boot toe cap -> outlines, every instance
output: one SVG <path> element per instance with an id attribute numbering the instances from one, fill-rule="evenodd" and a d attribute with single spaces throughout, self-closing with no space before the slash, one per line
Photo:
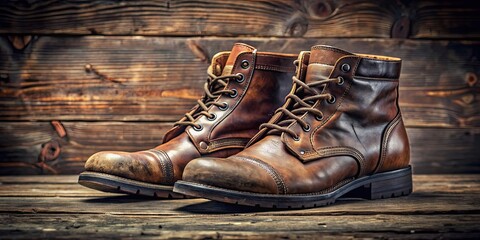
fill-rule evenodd
<path id="1" fill-rule="evenodd" d="M 90 157 L 85 164 L 85 170 L 95 172 L 108 174 L 142 182 L 166 184 L 165 179 L 164 172 L 168 170 L 159 165 L 154 156 L 140 152 L 141 153 L 132 153 L 122 152 L 107 151 L 103 152 L 98 152 Z"/>
<path id="2" fill-rule="evenodd" d="M 93 155 L 86 161 L 85 166 L 85 171 L 91 171 L 112 174 L 122 169 L 131 159 L 128 158 L 128 153 L 122 152 L 110 152 L 104 151 L 106 152 L 98 152 Z"/>
<path id="3" fill-rule="evenodd" d="M 235 158 L 199 158 L 192 161 L 186 166 L 183 175 L 183 180 L 189 182 L 197 183 L 214 187 L 237 191 L 270 194 L 278 194 L 284 192 L 278 184 L 278 183 L 269 171 L 267 166 L 262 162 L 257 163 L 258 161 L 253 162 L 243 159 Z"/>

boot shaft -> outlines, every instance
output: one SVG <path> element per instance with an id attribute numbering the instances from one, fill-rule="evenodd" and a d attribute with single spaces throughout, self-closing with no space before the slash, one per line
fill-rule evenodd
<path id="1" fill-rule="evenodd" d="M 258 130 L 260 124 L 269 120 L 272 116 L 274 111 L 283 104 L 285 97 L 291 89 L 291 79 L 295 71 L 294 61 L 298 55 L 260 52 L 250 46 L 243 44 L 235 44 L 231 52 L 221 52 L 215 55 L 208 70 L 212 74 L 218 76 L 234 75 L 240 77 L 227 80 L 224 90 L 229 90 L 233 93 L 220 95 L 214 100 L 218 105 L 212 105 L 208 108 L 211 118 L 202 115 L 195 119 L 195 123 L 201 127 L 175 127 L 166 134 L 165 141 L 169 140 L 183 132 L 187 133 L 190 139 L 201 154 L 207 154 L 226 149 L 242 149 Z M 198 112 L 198 105 L 191 113 Z"/>
<path id="2" fill-rule="evenodd" d="M 398 105 L 398 91 L 401 60 L 397 58 L 349 53 L 342 50 L 326 46 L 314 46 L 309 54 L 309 60 L 304 80 L 307 84 L 328 79 L 339 79 L 335 82 L 329 82 L 316 89 L 319 93 L 329 96 L 314 103 L 313 107 L 322 112 L 321 117 L 310 114 L 305 114 L 301 117 L 308 125 L 303 126 L 297 122 L 290 125 L 289 129 L 297 133 L 298 137 L 293 137 L 288 134 L 282 134 L 282 140 L 291 153 L 304 162 L 308 162 L 322 158 L 341 155 L 349 155 L 358 161 L 358 176 L 409 166 L 409 148 L 408 141 Z"/>

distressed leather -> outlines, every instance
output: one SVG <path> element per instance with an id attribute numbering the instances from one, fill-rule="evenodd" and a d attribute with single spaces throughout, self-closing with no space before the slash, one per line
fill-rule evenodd
<path id="1" fill-rule="evenodd" d="M 253 138 L 244 150 L 227 158 L 203 157 L 193 160 L 186 166 L 183 177 L 184 181 L 197 183 L 239 191 L 269 194 L 307 194 L 324 192 L 360 177 L 407 167 L 409 163 L 409 144 L 398 103 L 398 90 L 401 60 L 397 58 L 350 53 L 330 46 L 313 46 L 310 52 L 302 52 L 299 57 L 299 64 L 296 77 L 308 84 L 328 79 L 327 83 L 316 88 L 317 93 L 325 95 L 325 99 L 313 102 L 311 107 L 322 112 L 321 118 L 307 111 L 298 117 L 309 126 L 302 126 L 297 119 L 284 128 L 288 130 L 281 131 L 264 128 Z M 289 117 L 280 110 L 268 123 L 279 125 L 285 119 Z M 291 111 L 302 106 L 295 105 L 290 98 L 282 107 Z M 292 90 L 299 98 L 304 97 L 299 85 L 295 83 Z M 291 131 L 295 136 L 286 131 Z"/>
<path id="2" fill-rule="evenodd" d="M 223 90 L 235 91 L 236 95 L 222 94 L 212 101 L 220 104 L 208 106 L 208 113 L 215 117 L 209 118 L 204 115 L 197 115 L 202 110 L 198 105 L 189 112 L 190 115 L 197 116 L 193 123 L 202 127 L 198 129 L 188 125 L 176 125 L 166 133 L 163 143 L 153 149 L 131 153 L 114 151 L 107 151 L 96 153 L 88 159 L 84 167 L 88 171 L 104 173 L 150 183 L 165 185 L 171 185 L 182 177 L 183 169 L 192 159 L 200 157 L 220 157 L 224 158 L 239 152 L 258 131 L 260 124 L 269 120 L 276 109 L 282 105 L 291 88 L 291 79 L 295 71 L 293 62 L 297 59 L 297 55 L 259 52 L 251 46 L 245 44 L 237 43 L 230 52 L 220 52 L 214 56 L 207 72 L 216 76 L 242 74 L 244 79 L 228 79 Z M 190 121 L 185 117 L 178 122 Z M 223 108 L 225 102 L 228 106 Z"/>

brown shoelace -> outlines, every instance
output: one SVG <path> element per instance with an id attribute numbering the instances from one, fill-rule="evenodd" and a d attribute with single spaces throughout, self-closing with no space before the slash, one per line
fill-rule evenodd
<path id="1" fill-rule="evenodd" d="M 201 128 L 200 124 L 195 123 L 195 119 L 202 115 L 203 115 L 210 119 L 214 118 L 216 116 L 213 114 L 208 112 L 208 108 L 213 105 L 222 108 L 229 107 L 224 103 L 219 103 L 214 101 L 217 97 L 223 94 L 227 94 L 231 96 L 237 94 L 237 90 L 231 89 L 233 90 L 225 89 L 228 83 L 223 80 L 232 79 L 243 79 L 244 76 L 240 74 L 227 75 L 223 76 L 217 76 L 209 72 L 209 77 L 207 81 L 204 85 L 204 89 L 205 95 L 201 99 L 197 100 L 197 109 L 194 113 L 190 112 L 185 114 L 185 117 L 175 123 L 174 122 L 174 126 L 180 125 L 185 126 L 191 126 L 197 129 Z"/>
<path id="2" fill-rule="evenodd" d="M 286 99 L 290 99 L 293 101 L 290 106 L 278 108 L 274 113 L 283 112 L 283 117 L 275 123 L 267 123 L 261 124 L 260 129 L 264 128 L 268 128 L 271 130 L 267 134 L 279 134 L 283 132 L 289 134 L 294 140 L 298 140 L 299 136 L 292 130 L 287 127 L 291 124 L 297 122 L 301 125 L 304 131 L 310 131 L 310 125 L 300 117 L 306 113 L 312 113 L 318 121 L 323 119 L 323 113 L 319 110 L 314 108 L 314 105 L 321 100 L 326 99 L 328 103 L 335 103 L 335 97 L 329 93 L 322 93 L 322 91 L 328 83 L 335 82 L 341 85 L 344 81 L 343 77 L 329 78 L 307 84 L 300 80 L 295 75 L 292 80 L 297 86 L 295 93 L 287 95 Z M 299 64 L 296 60 L 295 65 Z"/>

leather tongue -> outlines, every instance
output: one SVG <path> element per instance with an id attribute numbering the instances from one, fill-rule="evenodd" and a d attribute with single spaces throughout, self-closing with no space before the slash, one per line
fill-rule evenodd
<path id="1" fill-rule="evenodd" d="M 242 43 L 235 43 L 227 60 L 224 68 L 222 72 L 222 75 L 226 75 L 231 74 L 235 61 L 240 54 L 246 52 L 252 52 L 256 49 L 255 48 L 249 45 Z"/>
<path id="2" fill-rule="evenodd" d="M 329 46 L 323 45 L 318 45 L 311 48 L 310 55 L 309 64 L 307 68 L 307 73 L 305 78 L 305 82 L 308 83 L 317 81 L 327 79 L 332 71 L 337 60 L 343 56 L 354 55 L 354 54 L 348 52 L 340 49 Z"/>

